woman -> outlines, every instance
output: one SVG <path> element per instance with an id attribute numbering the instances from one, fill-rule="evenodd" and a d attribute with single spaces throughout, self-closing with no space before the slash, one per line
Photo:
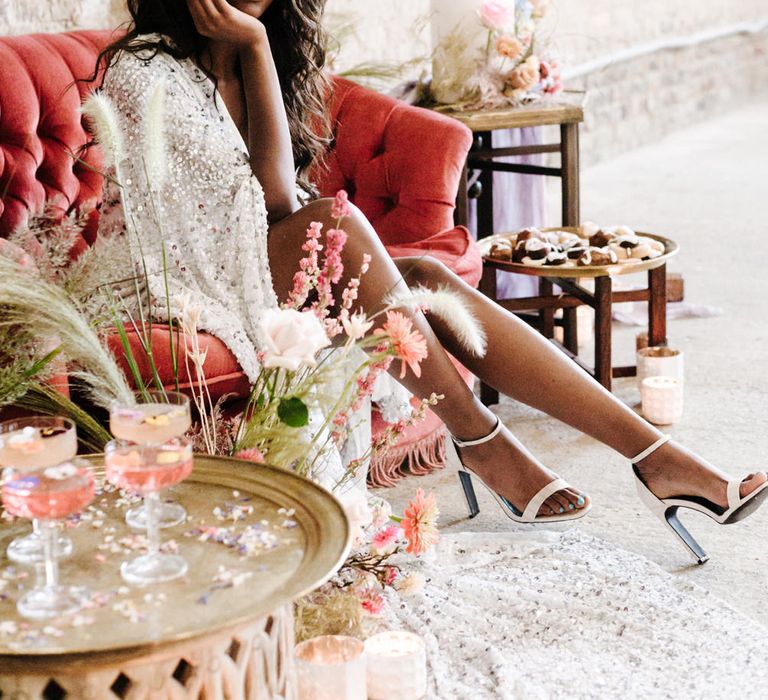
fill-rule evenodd
<path id="1" fill-rule="evenodd" d="M 102 55 L 108 67 L 102 91 L 116 104 L 132 146 L 138 147 L 143 132 L 139 124 L 154 83 L 165 80 L 168 96 L 167 136 L 170 152 L 166 184 L 136 206 L 149 187 L 146 170 L 129 158 L 119 165 L 132 209 L 124 213 L 113 192 L 103 217 L 104 234 L 123 231 L 128 214 L 142 234 L 143 253 L 151 257 L 164 240 L 174 292 L 189 291 L 204 307 L 200 326 L 224 339 L 251 378 L 258 372 L 256 349 L 260 347 L 260 313 L 288 296 L 310 221 L 332 222 L 329 201 L 318 199 L 302 206 L 295 187 L 327 147 L 327 126 L 323 117 L 323 38 L 320 22 L 325 0 L 130 0 L 133 29 Z M 450 286 L 475 314 L 488 333 L 488 351 L 482 359 L 469 354 L 441 321 L 416 313 L 413 323 L 427 340 L 429 355 L 418 378 L 410 372 L 402 381 L 417 397 L 436 392 L 446 397 L 435 409 L 448 428 L 460 453 L 460 466 L 478 476 L 495 494 L 505 513 L 517 521 L 546 522 L 582 517 L 590 507 L 588 496 L 558 478 L 526 449 L 467 388 L 448 357 L 447 350 L 489 385 L 598 439 L 632 460 L 643 499 L 671 525 L 700 562 L 705 556 L 674 516 L 678 506 L 697 508 L 720 522 L 732 522 L 753 511 L 768 493 L 766 475 L 761 472 L 735 482 L 691 452 L 665 438 L 528 327 L 477 292 L 431 258 L 391 260 L 368 221 L 356 209 L 344 225 L 350 236 L 344 252 L 345 269 L 355 271 L 366 252 L 373 260 L 360 291 L 361 306 L 373 312 L 386 292 L 404 285 Z M 468 471 L 461 472 L 468 500 L 474 500 Z M 162 221 L 161 232 L 151 221 Z"/>

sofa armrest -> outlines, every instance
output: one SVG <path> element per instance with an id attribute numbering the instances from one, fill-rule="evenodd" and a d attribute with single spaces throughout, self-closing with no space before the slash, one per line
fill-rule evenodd
<path id="1" fill-rule="evenodd" d="M 472 140 L 471 131 L 457 121 L 429 110 L 413 107 L 340 78 L 334 77 L 331 115 L 336 143 L 326 162 L 326 169 L 316 177 L 323 196 L 330 196 L 340 189 L 347 189 L 353 202 L 362 209 L 386 244 L 393 245 L 414 242 L 453 227 L 453 214 L 459 181 Z"/>

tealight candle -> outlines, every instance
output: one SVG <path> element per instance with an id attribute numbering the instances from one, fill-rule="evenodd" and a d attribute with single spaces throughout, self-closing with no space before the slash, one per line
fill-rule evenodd
<path id="1" fill-rule="evenodd" d="M 666 425 L 674 423 L 682 417 L 683 409 L 683 383 L 678 379 L 671 377 L 663 377 L 655 376 L 646 378 L 642 381 L 641 388 L 642 411 L 644 416 L 649 422 L 659 425 Z"/>
<path id="2" fill-rule="evenodd" d="M 366 667 L 365 646 L 360 640 L 347 636 L 330 635 L 313 638 L 295 646 L 296 667 L 298 680 L 298 700 L 366 700 Z"/>
<path id="3" fill-rule="evenodd" d="M 666 347 L 647 347 L 638 350 L 636 355 L 637 365 L 637 379 L 639 386 L 646 377 L 657 376 L 663 376 L 676 378 L 682 383 L 684 379 L 684 356 L 682 351 Z"/>
<path id="4" fill-rule="evenodd" d="M 427 685 L 426 662 L 426 649 L 424 641 L 421 637 L 413 633 L 402 631 L 390 631 L 377 634 L 366 640 L 365 647 L 368 660 L 367 667 L 367 687 L 369 700 L 418 700 L 426 695 Z"/>

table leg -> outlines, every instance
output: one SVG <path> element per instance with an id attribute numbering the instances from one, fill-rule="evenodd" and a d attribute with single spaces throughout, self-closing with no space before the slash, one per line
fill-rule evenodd
<path id="1" fill-rule="evenodd" d="M 577 311 L 578 307 L 568 307 L 563 309 L 564 346 L 574 355 L 578 355 L 578 320 Z"/>
<path id="2" fill-rule="evenodd" d="M 595 366 L 594 371 L 596 380 L 610 391 L 612 384 L 612 351 L 611 342 L 612 320 L 612 285 L 610 276 L 604 276 L 595 278 Z"/>
<path id="3" fill-rule="evenodd" d="M 649 331 L 648 340 L 651 347 L 667 345 L 667 308 L 666 265 L 648 271 L 649 301 L 648 307 L 649 313 Z"/>
<path id="4" fill-rule="evenodd" d="M 540 331 L 544 337 L 550 339 L 554 338 L 554 330 L 555 326 L 554 319 L 555 309 L 554 308 L 543 309 L 539 312 L 540 322 Z M 553 296 L 553 283 L 546 278 L 542 277 L 539 280 L 539 297 Z"/>
<path id="5" fill-rule="evenodd" d="M 570 123 L 560 125 L 561 135 L 561 162 L 562 194 L 562 220 L 564 226 L 578 226 L 580 222 L 580 187 L 579 142 L 579 123 Z"/>
<path id="6" fill-rule="evenodd" d="M 479 182 L 481 186 L 481 192 L 477 202 L 477 229 L 476 234 L 478 239 L 492 235 L 495 231 L 494 216 L 494 198 L 493 194 L 494 174 L 493 170 L 487 169 L 483 169 L 479 178 Z M 482 148 L 487 149 L 492 149 L 492 132 L 479 132 L 475 138 L 475 142 L 480 143 Z"/>
<path id="7" fill-rule="evenodd" d="M 496 269 L 484 264 L 483 272 L 479 288 L 483 294 L 495 303 L 497 299 Z M 487 406 L 499 403 L 499 392 L 492 387 L 482 382 L 480 383 L 480 394 L 481 402 Z"/>
<path id="8" fill-rule="evenodd" d="M 468 169 L 466 161 L 460 177 L 456 200 L 456 206 L 454 212 L 454 221 L 455 225 L 468 227 Z"/>

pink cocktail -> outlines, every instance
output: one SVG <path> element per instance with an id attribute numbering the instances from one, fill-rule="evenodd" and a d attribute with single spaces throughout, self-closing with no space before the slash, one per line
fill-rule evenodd
<path id="1" fill-rule="evenodd" d="M 46 619 L 74 612 L 82 608 L 87 599 L 87 592 L 81 588 L 64 586 L 59 583 L 58 559 L 56 555 L 57 521 L 80 511 L 94 499 L 94 478 L 88 466 L 70 461 L 61 464 L 23 473 L 18 473 L 3 483 L 2 490 L 3 505 L 8 512 L 18 517 L 37 519 L 43 543 L 45 578 L 19 600 L 17 606 L 21 615 L 34 619 Z"/>
<path id="2" fill-rule="evenodd" d="M 27 418 L 14 419 L 0 423 L 0 467 L 4 467 L 4 480 L 14 478 L 18 475 L 63 463 L 74 458 L 77 452 L 77 437 L 75 425 L 71 420 L 61 417 L 36 416 Z M 44 561 L 43 538 L 37 517 L 32 515 L 32 534 L 16 538 L 9 544 L 7 551 L 8 559 L 23 564 L 38 564 Z M 56 556 L 61 557 L 69 556 L 73 550 L 70 539 L 60 534 L 56 538 Z"/>
<path id="3" fill-rule="evenodd" d="M 191 427 L 191 414 L 189 398 L 179 392 L 148 390 L 136 394 L 135 401 L 131 403 L 115 402 L 110 409 L 110 430 L 117 439 L 148 446 L 158 446 L 183 435 Z M 186 512 L 180 504 L 163 502 L 158 505 L 158 526 L 162 528 L 178 525 L 186 519 Z M 126 514 L 126 522 L 134 529 L 147 529 L 147 508 L 143 505 L 129 509 Z"/>
<path id="4" fill-rule="evenodd" d="M 191 443 L 183 438 L 177 438 L 160 445 L 140 445 L 119 441 L 109 442 L 105 452 L 106 478 L 117 487 L 141 494 L 144 498 L 149 552 L 121 565 L 121 574 L 127 582 L 137 585 L 146 585 L 174 579 L 184 575 L 187 570 L 187 562 L 179 555 L 161 553 L 158 517 L 161 504 L 159 494 L 161 490 L 179 483 L 190 475 L 193 465 L 193 455 Z"/>
<path id="5" fill-rule="evenodd" d="M 184 434 L 191 427 L 191 416 L 189 399 L 182 394 L 175 392 L 161 392 L 152 390 L 137 396 L 137 403 L 130 405 L 115 403 L 110 410 L 110 430 L 115 438 L 143 445 L 159 445 Z"/>

